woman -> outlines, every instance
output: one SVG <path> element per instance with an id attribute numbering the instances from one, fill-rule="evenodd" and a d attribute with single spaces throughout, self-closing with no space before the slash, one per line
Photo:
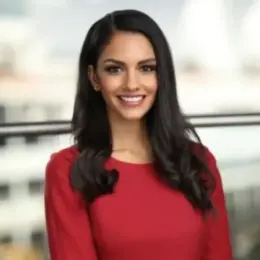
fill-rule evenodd
<path id="1" fill-rule="evenodd" d="M 46 186 L 45 197 L 47 226 L 51 256 L 51 260 L 177 260 L 232 260 L 227 218 L 221 181 L 214 157 L 199 141 L 195 131 L 182 114 L 178 103 L 173 65 L 169 46 L 160 28 L 150 17 L 143 13 L 133 10 L 124 10 L 111 13 L 94 23 L 87 34 L 80 56 L 78 85 L 72 122 L 75 145 L 55 153 L 48 164 L 46 172 Z"/>

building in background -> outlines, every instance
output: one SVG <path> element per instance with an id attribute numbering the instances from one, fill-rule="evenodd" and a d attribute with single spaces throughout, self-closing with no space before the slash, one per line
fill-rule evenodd
<path id="1" fill-rule="evenodd" d="M 186 0 L 158 1 L 148 6 L 146 1 L 131 1 L 131 4 L 120 1 L 60 0 L 53 2 L 49 0 L 9 0 L 0 2 L 0 123 L 42 121 L 71 119 L 75 89 L 78 55 L 87 30 L 93 21 L 100 16 L 114 9 L 136 8 L 147 12 L 158 20 L 170 42 L 175 58 L 179 94 L 184 111 L 189 114 L 202 113 L 247 112 L 258 111 L 260 107 L 260 60 L 259 35 L 257 27 L 260 15 L 260 1 L 236 0 Z M 26 136 L 22 138 L 0 139 L 0 241 L 5 242 L 32 244 L 42 248 L 46 248 L 43 199 L 42 195 L 45 165 L 52 151 L 70 144 L 71 140 L 68 136 L 51 138 Z M 204 140 L 218 156 L 223 173 L 223 178 L 228 196 L 228 204 L 236 233 L 234 248 L 241 259 L 255 259 L 246 257 L 254 251 L 259 240 L 259 203 L 260 193 L 251 185 L 260 186 L 259 168 L 260 169 L 258 129 L 243 129 L 199 130 Z M 255 207 L 256 214 L 250 219 L 248 215 L 249 207 Z M 249 173 L 253 181 L 249 181 L 245 174 Z M 252 192 L 245 191 L 246 182 Z M 158 4 L 162 10 L 158 13 Z M 239 135 L 239 141 L 233 134 Z M 223 145 L 231 147 L 227 150 Z"/>

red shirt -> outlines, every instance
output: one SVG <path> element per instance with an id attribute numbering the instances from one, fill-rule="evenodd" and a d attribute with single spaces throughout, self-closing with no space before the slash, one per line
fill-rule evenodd
<path id="1" fill-rule="evenodd" d="M 45 202 L 47 227 L 51 260 L 232 260 L 232 256 L 229 235 L 228 223 L 221 180 L 213 155 L 208 151 L 209 163 L 211 170 L 216 173 L 216 188 L 212 198 L 217 209 L 217 215 L 210 215 L 206 220 L 202 218 L 201 213 L 193 208 L 183 194 L 170 188 L 154 177 L 154 170 L 151 164 L 134 164 L 122 162 L 112 158 L 108 160 L 106 167 L 119 169 L 120 176 L 114 194 L 101 196 L 90 206 L 87 213 L 82 196 L 71 189 L 69 182 L 70 168 L 78 153 L 75 148 L 70 147 L 53 155 L 47 167 L 46 174 Z"/>

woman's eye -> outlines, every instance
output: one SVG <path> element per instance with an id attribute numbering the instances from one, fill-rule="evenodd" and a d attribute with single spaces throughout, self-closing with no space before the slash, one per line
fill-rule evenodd
<path id="1" fill-rule="evenodd" d="M 156 71 L 156 66 L 154 65 L 145 65 L 141 67 L 141 71 L 146 72 L 151 72 Z"/>
<path id="2" fill-rule="evenodd" d="M 110 67 L 106 67 L 105 69 L 108 73 L 112 74 L 116 74 L 120 72 L 121 72 L 121 68 L 117 66 L 108 66 Z"/>

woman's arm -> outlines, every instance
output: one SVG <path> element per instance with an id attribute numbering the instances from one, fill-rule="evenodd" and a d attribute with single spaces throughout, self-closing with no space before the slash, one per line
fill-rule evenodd
<path id="1" fill-rule="evenodd" d="M 216 164 L 216 160 L 209 150 L 207 154 L 209 164 L 209 168 L 215 177 L 216 185 L 215 190 L 212 196 L 212 200 L 216 209 L 216 212 L 209 215 L 207 219 L 207 227 L 206 233 L 207 233 L 205 250 L 203 254 L 203 260 L 233 260 L 232 255 L 232 249 L 230 241 L 230 233 L 229 229 L 227 212 L 226 208 L 222 183 L 220 174 Z"/>
<path id="2" fill-rule="evenodd" d="M 47 229 L 51 260 L 97 260 L 96 253 L 92 239 L 90 223 L 83 200 L 79 194 L 74 193 L 69 184 L 69 172 L 73 161 L 71 151 L 67 149 L 60 152 L 54 155 L 49 162 L 46 169 L 45 190 L 45 208 Z"/>

